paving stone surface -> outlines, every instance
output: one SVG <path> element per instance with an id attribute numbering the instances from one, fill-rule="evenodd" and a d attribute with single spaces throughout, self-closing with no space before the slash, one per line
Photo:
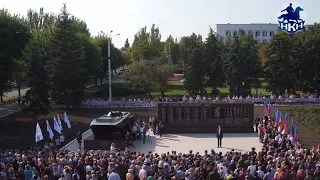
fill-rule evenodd
<path id="1" fill-rule="evenodd" d="M 224 137 L 222 141 L 222 148 L 217 148 L 217 139 L 215 133 L 209 134 L 166 134 L 161 137 L 157 136 L 152 136 L 146 140 L 144 145 L 141 140 L 134 143 L 134 147 L 132 147 L 132 151 L 138 151 L 146 153 L 150 151 L 157 153 L 162 153 L 171 152 L 173 149 L 179 153 L 188 153 L 190 149 L 194 152 L 204 153 L 205 149 L 209 151 L 213 149 L 217 152 L 225 153 L 232 150 L 245 152 L 246 151 L 250 151 L 252 147 L 255 147 L 257 151 L 261 150 L 262 145 L 259 141 L 257 133 L 236 133 L 224 134 Z M 75 140 L 71 142 L 64 148 L 75 152 L 78 148 L 77 142 Z M 92 131 L 90 130 L 84 134 L 83 139 L 87 137 L 92 135 Z M 83 144 L 82 149 L 83 151 Z"/>

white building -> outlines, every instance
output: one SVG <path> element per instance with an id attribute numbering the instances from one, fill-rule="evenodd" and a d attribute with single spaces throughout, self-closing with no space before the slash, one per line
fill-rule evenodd
<path id="1" fill-rule="evenodd" d="M 270 24 L 272 23 L 266 24 L 261 23 L 259 24 L 252 23 L 250 24 L 231 24 L 227 23 L 229 24 L 217 24 L 216 26 L 217 34 L 225 41 L 230 34 L 231 36 L 231 37 L 236 35 L 239 29 L 243 30 L 246 34 L 251 34 L 255 40 L 259 43 L 264 42 L 269 42 L 272 37 L 278 29 L 278 24 Z"/>

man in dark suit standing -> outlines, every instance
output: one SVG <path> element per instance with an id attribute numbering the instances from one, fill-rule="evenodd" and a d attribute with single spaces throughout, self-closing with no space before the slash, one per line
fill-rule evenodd
<path id="1" fill-rule="evenodd" d="M 216 132 L 216 136 L 218 140 L 218 149 L 220 147 L 221 149 L 223 134 L 223 132 L 220 126 L 219 125 Z"/>

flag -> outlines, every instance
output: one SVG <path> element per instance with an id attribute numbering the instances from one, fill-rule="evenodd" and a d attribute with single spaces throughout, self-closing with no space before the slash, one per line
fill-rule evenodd
<path id="1" fill-rule="evenodd" d="M 282 122 L 282 114 L 283 113 L 279 112 L 279 123 L 281 126 Z"/>
<path id="2" fill-rule="evenodd" d="M 288 131 L 288 116 L 286 113 L 285 115 L 284 128 L 287 133 Z"/>
<path id="3" fill-rule="evenodd" d="M 292 117 L 292 121 L 291 128 L 290 137 L 294 137 L 293 138 L 295 137 L 295 132 L 294 121 Z"/>
<path id="4" fill-rule="evenodd" d="M 279 113 L 278 109 L 275 109 L 275 123 L 278 124 L 279 123 L 278 119 L 278 115 Z"/>
<path id="5" fill-rule="evenodd" d="M 53 139 L 54 135 L 49 123 L 47 119 L 46 121 L 47 127 L 47 131 L 49 134 L 49 138 L 52 139 Z"/>
<path id="6" fill-rule="evenodd" d="M 296 127 L 294 136 L 295 142 L 297 145 L 298 143 L 298 129 Z"/>
<path id="7" fill-rule="evenodd" d="M 268 105 L 266 101 L 263 102 L 264 115 L 267 116 L 268 114 Z"/>
<path id="8" fill-rule="evenodd" d="M 69 129 L 71 129 L 71 125 L 67 115 L 65 111 L 64 113 L 64 121 L 67 125 Z"/>
<path id="9" fill-rule="evenodd" d="M 288 118 L 286 113 L 285 117 L 284 122 L 282 133 L 282 134 L 286 134 L 284 133 L 288 132 L 288 122 L 287 118 Z"/>
<path id="10" fill-rule="evenodd" d="M 275 102 L 274 107 L 274 112 L 276 113 L 278 110 L 277 104 Z"/>
<path id="11" fill-rule="evenodd" d="M 61 134 L 61 130 L 59 125 L 54 115 L 54 130 L 60 134 Z"/>
<path id="12" fill-rule="evenodd" d="M 270 116 L 271 112 L 271 104 L 269 100 L 268 107 L 268 116 Z"/>
<path id="13" fill-rule="evenodd" d="M 39 124 L 38 122 L 36 126 L 35 141 L 38 142 L 40 141 L 43 140 L 43 135 L 41 129 L 39 125 Z"/>
<path id="14" fill-rule="evenodd" d="M 59 115 L 60 114 L 57 114 L 58 122 L 59 125 L 61 130 L 63 130 L 61 121 Z"/>

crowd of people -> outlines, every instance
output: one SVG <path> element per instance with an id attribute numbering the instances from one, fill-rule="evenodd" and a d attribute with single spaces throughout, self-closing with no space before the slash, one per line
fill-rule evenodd
<path id="1" fill-rule="evenodd" d="M 135 98 L 125 99 L 126 98 L 120 99 L 115 99 L 111 101 L 104 99 L 88 99 L 82 102 L 81 106 L 85 108 L 93 108 L 116 107 L 157 107 L 159 102 L 180 102 L 197 103 L 201 102 L 220 103 L 238 103 L 236 102 L 242 103 L 246 102 L 251 103 L 261 103 L 267 101 L 275 102 L 280 103 L 303 102 L 320 102 L 320 100 L 317 96 L 313 95 L 309 95 L 307 99 L 302 96 L 290 95 L 279 95 L 278 97 L 275 95 L 270 95 L 269 97 L 263 96 L 262 95 L 256 96 L 252 96 L 248 95 L 247 97 L 237 96 L 228 96 L 225 98 L 219 98 L 218 96 L 214 98 L 197 95 L 196 97 L 189 96 L 191 97 L 183 96 L 180 100 L 165 98 L 167 97 L 160 97 L 155 100 Z"/>
<path id="2" fill-rule="evenodd" d="M 0 180 L 18 179 L 33 180 L 55 180 L 59 179 L 64 180 L 168 180 L 229 180 L 233 179 L 238 180 L 320 180 L 320 147 L 315 147 L 311 149 L 305 149 L 302 145 L 292 140 L 288 134 L 280 132 L 278 123 L 274 123 L 272 118 L 264 117 L 262 120 L 258 119 L 258 123 L 260 138 L 262 145 L 262 150 L 257 152 L 254 148 L 249 152 L 238 152 L 231 150 L 226 153 L 222 153 L 213 149 L 202 152 L 194 152 L 191 150 L 187 153 L 182 153 L 174 151 L 161 154 L 150 152 L 146 153 L 136 152 L 132 152 L 129 147 L 123 152 L 115 148 L 115 145 L 111 147 L 111 151 L 83 151 L 79 150 L 75 152 L 57 149 L 48 145 L 41 147 L 36 147 L 24 151 L 18 150 L 4 150 L 0 156 Z M 138 132 L 142 132 L 142 140 L 146 135 L 146 129 L 147 125 L 136 123 L 134 126 L 137 133 L 137 137 L 141 138 Z M 151 128 L 154 120 L 151 116 L 149 120 Z"/>

